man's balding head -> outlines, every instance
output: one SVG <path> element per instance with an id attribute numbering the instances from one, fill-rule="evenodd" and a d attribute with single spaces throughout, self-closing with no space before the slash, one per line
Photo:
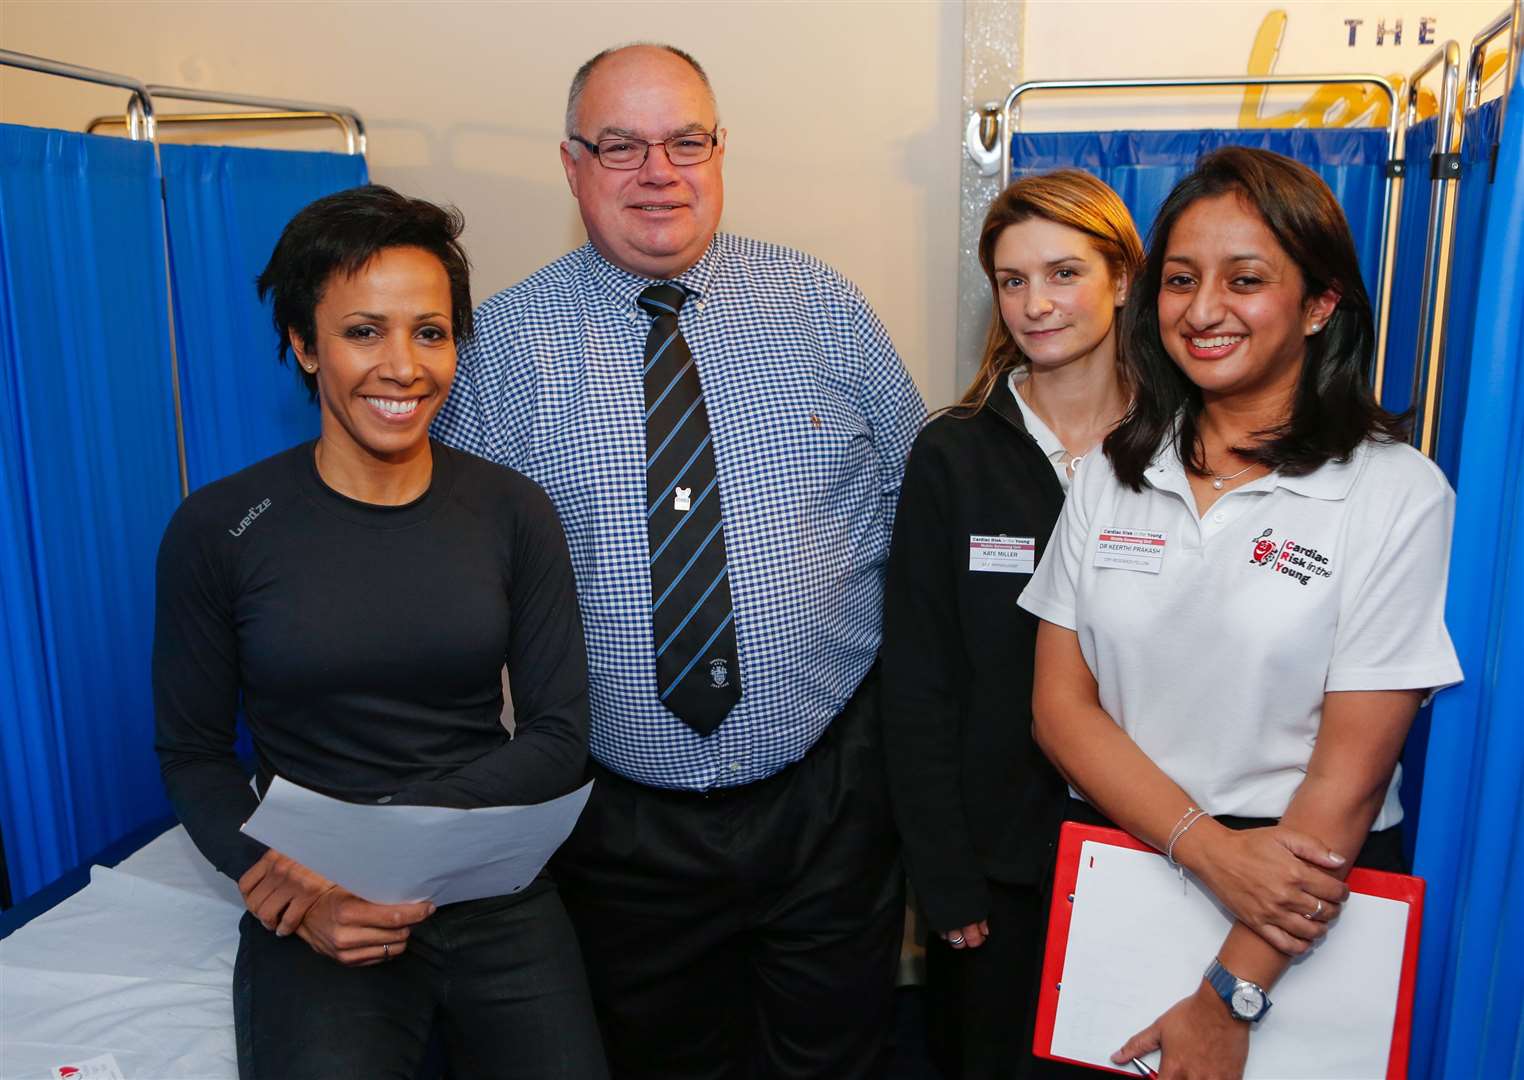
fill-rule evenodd
<path id="1" fill-rule="evenodd" d="M 698 77 L 708 93 L 711 105 L 715 110 L 717 122 L 717 105 L 713 90 L 706 71 L 690 53 L 670 44 L 641 42 L 604 49 L 583 63 L 576 72 L 569 87 L 564 125 L 564 135 L 568 138 L 577 132 L 578 117 L 577 113 L 585 87 L 595 68 L 606 59 L 617 53 L 632 49 L 655 49 L 664 51 L 686 63 Z"/>

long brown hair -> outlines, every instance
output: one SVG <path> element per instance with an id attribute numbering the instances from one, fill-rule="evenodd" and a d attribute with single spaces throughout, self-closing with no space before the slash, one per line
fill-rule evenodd
<path id="1" fill-rule="evenodd" d="M 985 218 L 978 243 L 978 257 L 990 286 L 993 305 L 983 356 L 975 378 L 954 410 L 968 416 L 980 410 L 1008 372 L 1026 362 L 1001 314 L 993 251 L 1002 232 L 1008 227 L 1037 217 L 1083 232 L 1107 264 L 1114 279 L 1125 275 L 1131 280 L 1144 262 L 1144 249 L 1129 212 L 1116 192 L 1092 174 L 1072 168 L 1018 178 L 993 200 Z"/>
<path id="2" fill-rule="evenodd" d="M 1129 412 L 1103 443 L 1120 481 L 1141 491 L 1145 472 L 1164 440 L 1172 437 L 1180 460 L 1196 475 L 1210 475 L 1198 435 L 1203 396 L 1167 353 L 1161 341 L 1157 303 L 1170 233 L 1184 211 L 1201 199 L 1232 193 L 1259 216 L 1302 275 L 1305 297 L 1336 289 L 1340 301 L 1321 332 L 1306 339 L 1306 353 L 1290 415 L 1253 445 L 1233 448 L 1237 456 L 1291 476 L 1306 475 L 1330 460 L 1345 461 L 1363 440 L 1396 441 L 1406 437 L 1406 419 L 1380 408 L 1365 377 L 1376 343 L 1373 315 L 1348 222 L 1335 196 L 1321 178 L 1305 165 L 1269 151 L 1229 146 L 1201 158 L 1194 171 L 1179 181 L 1162 205 L 1151 233 L 1152 244 L 1142 271 L 1133 278 L 1122 318 L 1119 360 L 1137 390 Z"/>

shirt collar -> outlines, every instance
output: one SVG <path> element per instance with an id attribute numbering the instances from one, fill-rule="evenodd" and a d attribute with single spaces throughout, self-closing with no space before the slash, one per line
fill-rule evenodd
<path id="1" fill-rule="evenodd" d="M 1364 456 L 1366 443 L 1361 442 L 1345 461 L 1330 460 L 1311 473 L 1299 476 L 1283 476 L 1276 473 L 1278 485 L 1298 494 L 1327 501 L 1338 501 L 1348 497 L 1359 471 L 1359 460 Z"/>
<path id="2" fill-rule="evenodd" d="M 618 304 L 637 314 L 641 314 L 636 302 L 641 292 L 659 280 L 636 275 L 611 263 L 588 241 L 581 250 L 582 260 L 586 272 L 614 298 Z M 701 309 L 714 283 L 718 266 L 722 259 L 718 233 L 699 260 L 671 281 L 682 286 Z"/>
<path id="3" fill-rule="evenodd" d="M 1289 476 L 1274 472 L 1235 489 L 1241 491 L 1272 490 L 1279 487 L 1303 496 L 1329 501 L 1339 501 L 1347 497 L 1356 479 L 1360 459 L 1365 451 L 1363 442 L 1345 461 L 1331 460 L 1307 475 Z M 1177 492 L 1188 499 L 1192 497 L 1185 468 L 1177 452 L 1173 430 L 1165 438 L 1145 474 L 1147 481 L 1157 489 Z"/>
<path id="4" fill-rule="evenodd" d="M 1024 423 L 1028 432 L 1036 442 L 1040 450 L 1051 460 L 1055 462 L 1068 460 L 1069 455 L 1057 437 L 1017 390 L 1018 385 L 1026 379 L 1028 372 L 1025 368 L 1015 368 L 1009 374 L 1007 380 L 1008 390 L 1018 406 Z"/>

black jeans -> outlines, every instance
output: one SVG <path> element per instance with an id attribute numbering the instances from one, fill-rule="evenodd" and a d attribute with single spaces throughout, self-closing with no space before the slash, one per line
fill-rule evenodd
<path id="1" fill-rule="evenodd" d="M 555 889 L 543 881 L 522 894 L 447 905 L 412 930 L 406 952 L 394 960 L 369 967 L 349 968 L 315 952 L 297 936 L 278 938 L 245 913 L 234 975 L 234 1005 L 240 1080 L 413 1080 L 434 1027 L 438 1026 L 454 1076 L 513 1080 L 602 1080 L 607 1074 L 574 934 Z"/>
<path id="2" fill-rule="evenodd" d="M 574 835 L 552 863 L 582 943 L 613 1076 L 654 1080 L 813 1078 L 839 1080 L 873 1076 L 880 1070 L 893 1010 L 893 985 L 903 924 L 903 882 L 877 730 L 876 678 L 872 675 L 805 758 L 767 779 L 710 795 L 648 788 L 595 768 L 595 791 Z"/>

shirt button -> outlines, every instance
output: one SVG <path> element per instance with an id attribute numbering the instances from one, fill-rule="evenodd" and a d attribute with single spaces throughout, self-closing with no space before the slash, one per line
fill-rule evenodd
<path id="1" fill-rule="evenodd" d="M 740 771 L 742 767 L 741 763 L 737 762 L 732 762 L 729 767 L 732 772 Z"/>
<path id="2" fill-rule="evenodd" d="M 1225 513 L 1221 511 L 1217 511 L 1212 514 L 1212 520 L 1219 524 L 1225 521 L 1226 517 Z"/>

